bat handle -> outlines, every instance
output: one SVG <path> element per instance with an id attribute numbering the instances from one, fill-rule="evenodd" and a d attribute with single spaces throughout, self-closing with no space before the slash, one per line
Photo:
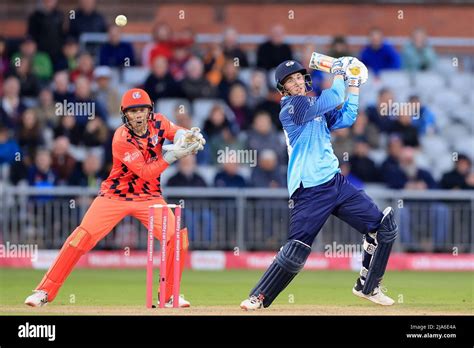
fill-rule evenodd
<path id="1" fill-rule="evenodd" d="M 310 60 L 309 67 L 312 69 L 319 70 L 325 72 L 330 73 L 335 58 L 315 52 L 313 52 Z"/>

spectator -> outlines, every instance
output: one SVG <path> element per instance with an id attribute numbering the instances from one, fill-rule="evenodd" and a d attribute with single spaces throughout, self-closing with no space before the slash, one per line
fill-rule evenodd
<path id="1" fill-rule="evenodd" d="M 77 124 L 75 115 L 61 115 L 58 125 L 54 129 L 54 137 L 64 136 L 68 138 L 71 144 L 76 145 L 80 145 L 83 140 L 83 127 Z"/>
<path id="2" fill-rule="evenodd" d="M 279 169 L 278 164 L 277 154 L 273 150 L 269 149 L 265 149 L 259 153 L 259 157 L 258 166 L 253 169 L 251 176 L 250 182 L 252 187 L 258 187 L 275 188 L 284 187 L 286 184 L 284 177 Z"/>
<path id="3" fill-rule="evenodd" d="M 192 56 L 186 64 L 186 78 L 182 82 L 182 89 L 184 94 L 186 98 L 192 101 L 197 98 L 212 98 L 216 96 L 216 90 L 211 85 L 208 80 L 205 79 L 203 75 L 203 63 L 198 57 Z"/>
<path id="4" fill-rule="evenodd" d="M 239 126 L 242 130 L 248 129 L 252 121 L 252 115 L 251 111 L 247 106 L 247 93 L 244 86 L 240 84 L 234 84 L 231 88 L 229 94 L 229 105 L 232 111 L 234 112 L 236 121 Z"/>
<path id="5" fill-rule="evenodd" d="M 211 84 L 213 86 L 217 86 L 222 79 L 222 73 L 226 58 L 224 54 L 222 46 L 216 43 L 208 45 L 208 46 L 203 58 L 205 74 L 207 79 Z"/>
<path id="6" fill-rule="evenodd" d="M 179 160 L 178 165 L 178 172 L 174 175 L 168 180 L 167 186 L 173 187 L 205 187 L 207 186 L 204 180 L 200 175 L 196 173 L 196 160 L 195 156 L 187 156 Z"/>
<path id="7" fill-rule="evenodd" d="M 121 68 L 125 66 L 135 66 L 135 57 L 132 45 L 129 43 L 121 40 L 121 29 L 117 26 L 110 26 L 108 33 L 108 42 L 103 45 L 100 50 L 99 59 L 99 64 L 105 66 Z"/>
<path id="8" fill-rule="evenodd" d="M 71 156 L 70 152 L 70 142 L 68 138 L 64 136 L 59 136 L 54 141 L 52 153 L 52 163 L 51 167 L 56 174 L 58 180 L 57 184 L 66 184 L 70 178 L 74 171 L 76 164 L 76 160 Z"/>
<path id="9" fill-rule="evenodd" d="M 42 0 L 40 7 L 31 14 L 28 20 L 28 34 L 36 41 L 39 50 L 47 53 L 52 60 L 56 61 L 60 54 L 64 36 L 64 14 L 58 9 L 57 0 Z"/>
<path id="10" fill-rule="evenodd" d="M 222 164 L 222 170 L 217 173 L 215 177 L 214 182 L 215 187 L 229 187 L 244 188 L 246 185 L 245 180 L 242 176 L 238 174 L 239 165 L 232 161 L 226 161 Z"/>
<path id="11" fill-rule="evenodd" d="M 79 52 L 79 46 L 77 40 L 72 36 L 67 37 L 59 55 L 54 64 L 54 69 L 57 73 L 57 71 L 65 70 L 71 72 L 77 69 Z"/>
<path id="12" fill-rule="evenodd" d="M 353 56 L 353 55 L 350 51 L 346 40 L 344 36 L 335 36 L 329 48 L 328 55 L 328 56 L 336 58 L 339 58 L 345 56 Z"/>
<path id="13" fill-rule="evenodd" d="M 219 104 L 215 104 L 212 108 L 209 115 L 204 124 L 203 131 L 208 140 L 211 141 L 216 137 L 219 137 L 221 133 L 224 128 L 233 128 L 231 123 L 227 118 L 223 106 Z"/>
<path id="14" fill-rule="evenodd" d="M 372 123 L 370 123 L 368 118 L 365 112 L 359 111 L 358 115 L 354 124 L 351 130 L 354 136 L 361 136 L 368 140 L 367 141 L 371 148 L 379 148 L 380 144 L 380 133 L 376 126 Z"/>
<path id="15" fill-rule="evenodd" d="M 17 77 L 11 76 L 4 80 L 3 87 L 3 97 L 0 98 L 0 124 L 4 125 L 10 129 L 15 129 L 19 122 L 22 114 L 26 109 L 26 107 L 20 97 L 20 83 Z"/>
<path id="16" fill-rule="evenodd" d="M 218 86 L 217 85 L 218 90 L 218 94 L 219 98 L 224 99 L 229 104 L 229 96 L 230 90 L 234 85 L 239 84 L 242 86 L 244 86 L 243 82 L 238 78 L 239 72 L 239 68 L 235 65 L 233 60 L 227 59 L 224 64 L 223 69 L 222 78 Z"/>
<path id="17" fill-rule="evenodd" d="M 52 160 L 51 155 L 49 151 L 45 149 L 39 149 L 35 156 L 34 164 L 29 168 L 28 173 L 28 182 L 30 186 L 41 187 L 51 187 L 56 186 L 57 181 L 57 177 L 51 167 Z"/>
<path id="18" fill-rule="evenodd" d="M 35 76 L 42 81 L 46 81 L 50 80 L 53 74 L 53 68 L 52 63 L 50 57 L 46 53 L 37 51 L 37 44 L 31 37 L 27 36 L 23 41 L 20 46 L 20 51 L 14 54 L 11 59 L 11 64 L 13 68 L 21 64 L 24 58 L 29 58 L 31 62 L 32 66 L 32 71 Z"/>
<path id="19" fill-rule="evenodd" d="M 69 184 L 73 186 L 78 186 L 95 188 L 99 187 L 101 183 L 107 175 L 101 168 L 101 162 L 99 157 L 92 153 L 88 153 L 85 159 L 82 163 L 77 163 L 76 168 L 72 176 L 69 181 Z"/>
<path id="20" fill-rule="evenodd" d="M 345 162 L 349 160 L 351 154 L 352 154 L 354 147 L 354 137 L 352 136 L 350 128 L 341 128 L 331 132 L 334 154 L 340 159 Z"/>
<path id="21" fill-rule="evenodd" d="M 409 102 L 414 109 L 420 111 L 413 113 L 413 117 L 412 122 L 413 126 L 417 129 L 419 135 L 432 134 L 437 131 L 436 127 L 435 116 L 431 110 L 427 106 L 423 105 L 417 95 L 414 95 L 409 98 Z"/>
<path id="22" fill-rule="evenodd" d="M 349 162 L 341 160 L 339 161 L 340 165 L 341 174 L 353 185 L 357 188 L 359 189 L 363 189 L 364 188 L 364 184 L 362 180 L 352 173 L 351 168 L 350 162 Z"/>
<path id="23" fill-rule="evenodd" d="M 398 189 L 409 189 L 418 190 L 433 189 L 437 187 L 436 183 L 431 174 L 426 170 L 418 168 L 415 161 L 415 149 L 406 146 L 402 148 L 399 158 L 398 166 L 391 166 L 388 170 L 383 173 L 385 182 L 389 188 Z"/>
<path id="24" fill-rule="evenodd" d="M 75 17 L 70 19 L 69 24 L 69 34 L 77 39 L 78 39 L 82 33 L 91 32 L 99 32 L 104 33 L 107 31 L 107 27 L 106 22 L 102 14 L 99 13 L 96 9 L 96 0 L 79 0 L 79 7 L 74 12 Z"/>
<path id="25" fill-rule="evenodd" d="M 463 154 L 459 154 L 455 163 L 455 166 L 452 171 L 445 173 L 442 177 L 440 184 L 441 188 L 446 189 L 474 189 L 474 172 L 471 171 L 472 165 L 471 160 L 467 156 Z"/>
<path id="26" fill-rule="evenodd" d="M 235 129 L 232 129 L 228 127 L 224 127 L 219 135 L 210 139 L 209 149 L 210 147 L 210 154 L 212 157 L 212 164 L 222 163 L 225 159 L 222 155 L 226 155 L 226 151 L 234 150 L 235 151 L 242 151 L 245 147 L 244 141 L 239 136 Z"/>
<path id="27" fill-rule="evenodd" d="M 153 42 L 148 44 L 144 46 L 142 53 L 142 64 L 149 68 L 154 61 L 157 56 L 163 56 L 169 60 L 171 58 L 173 51 L 172 32 L 171 28 L 168 24 L 164 23 L 157 23 L 153 25 L 152 32 Z"/>
<path id="28" fill-rule="evenodd" d="M 90 81 L 92 81 L 93 77 L 94 67 L 94 60 L 90 53 L 86 52 L 84 52 L 79 55 L 78 60 L 78 65 L 76 69 L 71 72 L 70 76 L 70 80 L 74 83 L 79 76 L 81 76 L 85 77 Z"/>
<path id="29" fill-rule="evenodd" d="M 238 67 L 245 68 L 249 66 L 246 54 L 239 46 L 238 39 L 238 33 L 235 28 L 229 27 L 224 31 L 223 36 L 223 40 L 222 45 L 224 56 L 228 59 L 233 60 L 231 61 L 236 62 Z"/>
<path id="30" fill-rule="evenodd" d="M 271 116 L 272 122 L 277 130 L 283 130 L 282 125 L 279 119 L 281 94 L 275 89 L 272 89 L 264 100 L 257 104 L 254 109 L 254 113 L 260 111 L 264 111 L 268 112 Z"/>
<path id="31" fill-rule="evenodd" d="M 171 58 L 169 60 L 169 70 L 175 81 L 181 81 L 185 78 L 186 74 L 186 65 L 191 56 L 191 48 L 194 42 L 194 33 L 189 29 L 187 29 L 176 33 L 173 43 L 173 49 Z"/>
<path id="32" fill-rule="evenodd" d="M 19 79 L 20 83 L 20 97 L 26 97 L 34 98 L 38 95 L 40 88 L 40 82 L 36 76 L 32 73 L 31 66 L 31 62 L 30 58 L 25 57 L 21 59 L 21 63 L 15 67 L 15 71 L 14 75 Z"/>
<path id="33" fill-rule="evenodd" d="M 36 149 L 41 146 L 45 145 L 45 140 L 42 129 L 40 127 L 40 123 L 35 112 L 31 109 L 26 109 L 21 118 L 17 134 L 18 141 L 23 153 L 28 154 L 32 156 L 36 153 Z"/>
<path id="34" fill-rule="evenodd" d="M 392 130 L 394 122 L 394 115 L 392 115 L 392 108 L 390 107 L 393 103 L 394 98 L 393 94 L 391 90 L 387 88 L 382 88 L 379 92 L 377 101 L 375 105 L 369 105 L 366 110 L 366 114 L 370 123 L 371 123 L 377 127 L 379 131 L 383 132 L 388 133 Z"/>
<path id="35" fill-rule="evenodd" d="M 168 61 L 166 57 L 162 56 L 157 56 L 153 62 L 152 66 L 152 70 L 150 74 L 147 78 L 144 84 L 144 88 L 149 95 L 152 101 L 156 101 L 160 98 L 166 98 L 181 97 L 182 95 L 179 84 L 175 81 L 169 71 Z"/>
<path id="36" fill-rule="evenodd" d="M 7 73 L 9 71 L 10 61 L 8 57 L 7 47 L 5 38 L 4 37 L 0 35 L 0 84 L 1 85 L 3 85 L 3 78 Z M 0 87 L 0 95 L 2 95 L 2 91 L 1 86 Z"/>
<path id="37" fill-rule="evenodd" d="M 382 164 L 380 171 L 382 179 L 386 182 L 390 178 L 388 178 L 386 173 L 390 173 L 397 172 L 398 170 L 400 158 L 401 152 L 402 154 L 403 144 L 402 140 L 398 135 L 393 135 L 388 139 L 387 150 L 387 157 Z"/>
<path id="38" fill-rule="evenodd" d="M 75 85 L 74 102 L 75 110 L 75 114 L 77 121 L 80 125 L 84 125 L 88 119 L 95 118 L 99 117 L 105 120 L 108 118 L 108 114 L 104 106 L 93 97 L 91 90 L 91 85 L 89 81 L 86 77 L 81 76 L 76 79 Z"/>
<path id="39" fill-rule="evenodd" d="M 189 129 L 193 127 L 193 122 L 189 114 L 179 105 L 177 105 L 174 111 L 174 117 L 176 125 Z"/>
<path id="40" fill-rule="evenodd" d="M 264 72 L 259 70 L 253 70 L 250 80 L 250 84 L 248 87 L 248 98 L 247 104 L 251 109 L 255 109 L 257 105 L 265 101 L 268 94 L 268 88 L 266 80 L 266 76 Z"/>
<path id="41" fill-rule="evenodd" d="M 283 61 L 286 60 L 292 59 L 292 52 L 291 48 L 288 44 L 284 43 L 285 31 L 284 27 L 280 25 L 276 25 L 271 28 L 270 39 L 265 42 L 258 47 L 257 54 L 257 66 L 266 70 L 274 68 Z"/>
<path id="42" fill-rule="evenodd" d="M 107 127 L 103 120 L 99 117 L 95 117 L 87 122 L 85 126 L 83 142 L 84 146 L 91 147 L 104 146 L 107 141 L 109 137 L 109 132 Z"/>
<path id="43" fill-rule="evenodd" d="M 375 182 L 379 181 L 378 171 L 376 166 L 374 162 L 368 157 L 370 149 L 369 145 L 366 139 L 362 137 L 358 137 L 355 142 L 354 151 L 349 160 L 351 169 L 351 173 L 364 182 Z"/>
<path id="44" fill-rule="evenodd" d="M 116 118 L 120 117 L 119 109 L 120 101 L 120 97 L 116 88 L 111 85 L 110 81 L 112 74 L 111 69 L 107 66 L 98 66 L 94 71 L 94 77 L 96 84 L 95 98 L 101 105 L 106 107 L 108 115 L 109 113 Z"/>
<path id="45" fill-rule="evenodd" d="M 384 40 L 382 30 L 378 28 L 373 28 L 369 34 L 369 45 L 363 49 L 360 55 L 362 62 L 377 75 L 383 70 L 390 69 L 400 69 L 400 58 L 398 53 L 392 45 Z"/>
<path id="46" fill-rule="evenodd" d="M 413 119 L 411 115 L 407 114 L 401 108 L 401 114 L 394 123 L 391 130 L 392 133 L 397 133 L 401 138 L 405 146 L 415 147 L 419 147 L 419 139 L 418 132 L 417 128 L 412 125 L 412 119 Z"/>
<path id="47" fill-rule="evenodd" d="M 435 51 L 433 49 L 427 42 L 426 32 L 422 28 L 418 28 L 413 31 L 411 40 L 405 44 L 402 51 L 403 65 L 404 68 L 410 71 L 420 71 L 432 69 L 435 65 L 437 59 Z"/>
<path id="48" fill-rule="evenodd" d="M 20 148 L 17 142 L 14 138 L 10 136 L 8 128 L 0 124 L 0 165 L 7 163 L 7 164 L 11 164 L 15 161 L 19 159 L 20 152 Z"/>
<path id="49" fill-rule="evenodd" d="M 53 93 L 54 101 L 58 103 L 62 103 L 72 101 L 74 100 L 74 94 L 71 92 L 69 74 L 65 71 L 59 71 L 55 73 L 53 81 Z"/>
<path id="50" fill-rule="evenodd" d="M 260 153 L 267 149 L 272 149 L 276 154 L 278 163 L 287 163 L 287 153 L 285 144 L 283 143 L 280 136 L 274 128 L 272 124 L 270 115 L 264 111 L 258 111 L 256 114 L 252 124 L 252 128 L 247 133 L 247 147 Z"/>
<path id="51" fill-rule="evenodd" d="M 54 102 L 53 95 L 52 91 L 48 88 L 44 88 L 40 91 L 38 99 L 39 104 L 33 108 L 34 113 L 36 114 L 41 128 L 42 130 L 46 126 L 53 128 L 57 125 L 58 121 L 58 117 L 56 117 L 61 115 L 56 115 L 56 110 Z"/>

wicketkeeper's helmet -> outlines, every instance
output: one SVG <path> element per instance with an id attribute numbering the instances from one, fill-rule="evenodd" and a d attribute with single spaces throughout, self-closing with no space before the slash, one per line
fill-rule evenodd
<path id="1" fill-rule="evenodd" d="M 276 85 L 277 89 L 282 93 L 284 93 L 284 88 L 283 86 L 286 78 L 291 75 L 295 73 L 299 72 L 303 75 L 305 79 L 305 83 L 307 92 L 312 91 L 312 86 L 311 88 L 312 83 L 311 76 L 307 72 L 307 71 L 302 64 L 294 60 L 288 60 L 279 64 L 275 71 L 275 75 Z"/>
<path id="2" fill-rule="evenodd" d="M 133 88 L 125 92 L 122 97 L 120 110 L 121 114 L 122 121 L 127 127 L 129 126 L 127 118 L 125 113 L 128 109 L 136 107 L 148 107 L 150 111 L 148 118 L 152 117 L 153 111 L 153 103 L 150 98 L 147 92 L 142 89 L 137 88 Z"/>

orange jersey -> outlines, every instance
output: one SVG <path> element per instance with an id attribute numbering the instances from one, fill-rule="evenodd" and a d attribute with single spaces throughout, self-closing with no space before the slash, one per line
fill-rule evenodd
<path id="1" fill-rule="evenodd" d="M 162 146 L 166 138 L 172 142 L 175 135 L 178 130 L 183 128 L 177 126 L 171 122 L 163 115 L 156 112 L 148 122 L 148 131 L 142 136 L 137 136 L 124 125 L 120 127 L 115 131 L 112 143 L 113 165 L 112 169 L 107 179 L 101 184 L 99 196 L 103 196 L 116 199 L 132 201 L 137 200 L 146 200 L 161 197 L 160 174 L 170 165 L 162 158 Z"/>

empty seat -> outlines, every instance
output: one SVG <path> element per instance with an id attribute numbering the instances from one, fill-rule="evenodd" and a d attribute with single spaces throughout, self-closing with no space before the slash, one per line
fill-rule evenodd
<path id="1" fill-rule="evenodd" d="M 189 103 L 187 99 L 177 98 L 161 98 L 156 101 L 155 106 L 155 112 L 158 112 L 164 115 L 171 121 L 174 122 L 176 121 L 175 117 L 176 109 L 179 108 L 184 112 L 182 113 L 188 113 L 191 117 L 191 108 Z"/>
<path id="2" fill-rule="evenodd" d="M 425 72 L 419 72 L 415 75 L 414 79 L 415 85 L 418 88 L 429 88 L 427 89 L 443 88 L 446 84 L 444 79 L 441 75 L 436 72 L 432 71 L 429 71 Z"/>
<path id="3" fill-rule="evenodd" d="M 434 103 L 440 108 L 444 110 L 449 110 L 458 107 L 463 104 L 462 101 L 462 96 L 458 93 L 452 90 L 448 89 L 441 89 L 436 91 L 432 95 L 433 99 L 433 103 Z"/>
<path id="4" fill-rule="evenodd" d="M 129 86 L 130 87 L 137 87 L 143 85 L 150 72 L 149 68 L 143 67 L 128 67 L 123 69 L 123 82 Z"/>
<path id="5" fill-rule="evenodd" d="M 385 86 L 389 86 L 393 90 L 400 88 L 405 88 L 411 85 L 410 75 L 406 72 L 401 70 L 386 70 L 381 72 L 380 77 L 381 82 Z"/>

